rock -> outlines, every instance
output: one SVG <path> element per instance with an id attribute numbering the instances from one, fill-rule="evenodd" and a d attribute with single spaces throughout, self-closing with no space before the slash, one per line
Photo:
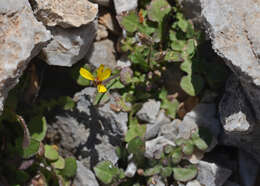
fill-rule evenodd
<path id="1" fill-rule="evenodd" d="M 125 171 L 125 176 L 131 178 L 134 176 L 137 170 L 137 166 L 136 165 L 133 161 L 131 162 L 127 165 L 127 167 Z"/>
<path id="2" fill-rule="evenodd" d="M 152 177 L 152 183 L 148 184 L 148 186 L 165 186 L 165 184 L 162 180 L 161 176 L 155 175 Z"/>
<path id="3" fill-rule="evenodd" d="M 160 154 L 163 150 L 164 146 L 168 145 L 175 146 L 175 143 L 169 140 L 162 136 L 160 136 L 152 140 L 148 141 L 145 142 L 145 157 L 150 158 L 154 158 L 155 154 L 156 152 L 156 154 Z"/>
<path id="4" fill-rule="evenodd" d="M 251 104 L 257 120 L 260 120 L 260 110 L 259 106 L 260 102 L 260 66 L 259 61 L 260 47 L 259 45 L 260 41 L 259 37 L 260 13 L 260 2 L 253 0 L 242 1 L 232 0 L 225 2 L 218 0 L 202 0 L 202 16 L 204 17 L 213 46 L 214 50 L 223 58 L 228 66 L 229 66 L 241 83 L 243 90 L 246 94 L 246 97 Z"/>
<path id="5" fill-rule="evenodd" d="M 150 123 L 154 123 L 156 119 L 160 109 L 160 103 L 161 102 L 157 101 L 151 99 L 149 100 L 143 104 L 142 108 L 138 111 L 136 115 L 137 115 L 138 119 L 142 120 L 142 121 Z"/>
<path id="6" fill-rule="evenodd" d="M 146 126 L 146 128 L 145 139 L 148 140 L 152 138 L 156 137 L 159 132 L 160 128 L 164 125 L 170 123 L 170 119 L 166 116 L 164 111 L 162 110 L 161 110 L 158 115 L 154 123 L 148 123 Z"/>
<path id="7" fill-rule="evenodd" d="M 73 182 L 73 185 L 78 186 L 99 186 L 99 185 L 94 174 L 91 170 L 87 168 L 79 161 L 77 161 L 77 172 Z"/>
<path id="8" fill-rule="evenodd" d="M 196 180 L 192 180 L 194 181 L 190 181 L 185 185 L 188 186 L 201 186 L 201 184 Z"/>
<path id="9" fill-rule="evenodd" d="M 109 34 L 105 26 L 101 24 L 98 24 L 98 26 L 96 36 L 96 41 L 99 41 L 108 37 L 108 33 Z"/>
<path id="10" fill-rule="evenodd" d="M 254 186 L 257 178 L 259 169 L 259 165 L 256 161 L 256 160 L 252 158 L 249 154 L 241 150 L 239 152 L 239 157 L 238 155 L 239 161 L 239 169 L 241 184 L 244 186 Z"/>
<path id="11" fill-rule="evenodd" d="M 159 131 L 158 136 L 163 136 L 169 140 L 171 141 L 175 141 L 177 138 L 178 133 L 178 129 L 181 124 L 181 120 L 177 119 L 174 120 L 170 123 L 165 124 L 161 126 Z"/>
<path id="12" fill-rule="evenodd" d="M 108 7 L 110 5 L 111 1 L 112 0 L 91 0 L 91 1 L 100 5 Z"/>
<path id="13" fill-rule="evenodd" d="M 35 8 L 34 6 L 35 13 L 38 19 L 42 21 L 46 26 L 56 26 L 58 25 L 64 27 L 62 28 L 75 27 L 79 27 L 83 25 L 85 25 L 93 21 L 95 18 L 98 12 L 98 5 L 92 3 L 87 0 L 65 0 L 61 1 L 55 0 L 33 0 Z"/>
<path id="14" fill-rule="evenodd" d="M 124 68 L 132 66 L 131 65 L 131 61 L 127 59 L 127 56 L 125 56 L 121 57 L 118 61 L 117 59 L 117 67 L 121 69 Z"/>
<path id="15" fill-rule="evenodd" d="M 198 174 L 196 180 L 198 180 L 202 185 L 209 186 L 222 186 L 227 180 L 230 176 L 232 172 L 230 170 L 223 168 L 220 167 L 213 163 L 209 163 L 204 161 L 200 161 L 197 167 L 198 167 Z"/>
<path id="16" fill-rule="evenodd" d="M 38 54 L 47 41 L 51 39 L 51 35 L 41 23 L 37 21 L 35 17 L 33 16 L 33 12 L 28 1 L 26 0 L 12 0 L 10 1 L 1 1 L 0 4 L 0 70 L 0 112 L 3 110 L 3 103 L 8 94 L 8 91 L 14 87 L 19 81 L 19 77 L 20 77 L 27 66 L 30 60 Z"/>
<path id="17" fill-rule="evenodd" d="M 239 132 L 241 133 L 236 135 L 240 135 L 243 131 L 245 133 L 250 131 L 255 123 L 255 119 L 253 115 L 252 116 L 252 111 L 249 105 L 251 105 L 249 103 L 238 79 L 233 75 L 229 79 L 226 84 L 226 88 L 225 93 L 219 105 L 219 109 L 220 117 L 221 122 L 225 131 L 229 133 L 235 133 Z M 251 124 L 251 129 L 250 127 Z"/>
<path id="18" fill-rule="evenodd" d="M 116 62 L 114 44 L 111 40 L 105 39 L 107 40 L 98 41 L 93 44 L 93 48 L 86 57 L 86 60 L 92 65 L 97 68 L 102 64 L 112 69 L 114 69 L 116 66 Z"/>
<path id="19" fill-rule="evenodd" d="M 70 67 L 84 57 L 88 51 L 96 35 L 96 27 L 95 23 L 89 23 L 88 25 L 80 27 L 81 28 L 70 28 L 66 29 L 59 27 L 54 27 L 50 28 L 51 32 L 53 36 L 53 40 L 42 50 L 42 56 L 43 60 L 47 62 L 50 65 L 62 66 L 66 66 Z"/>
<path id="20" fill-rule="evenodd" d="M 118 129 L 116 123 L 107 118 L 107 116 L 112 117 L 109 112 L 106 116 L 104 109 L 102 114 L 98 107 L 93 105 L 91 101 L 95 93 L 95 88 L 85 88 L 80 92 L 76 94 L 73 99 L 76 101 L 76 106 L 73 111 L 63 111 L 55 116 L 55 120 L 49 124 L 48 129 L 48 138 L 52 141 L 59 141 L 60 148 L 63 155 L 67 156 L 72 155 L 76 156 L 84 165 L 90 168 L 94 166 L 99 162 L 103 160 L 109 160 L 115 165 L 119 159 L 115 151 L 116 147 L 121 145 L 121 141 L 122 135 L 119 134 L 121 129 Z M 116 121 L 115 117 L 113 120 Z"/>
<path id="21" fill-rule="evenodd" d="M 99 23 L 105 26 L 106 28 L 114 33 L 118 34 L 119 35 L 121 34 L 118 26 L 115 22 L 115 20 L 112 16 L 111 13 L 105 13 L 105 14 L 99 17 Z"/>
<path id="22" fill-rule="evenodd" d="M 127 133 L 128 127 L 127 128 L 128 120 L 128 113 L 122 111 L 116 112 L 110 109 L 111 105 L 112 104 L 116 104 L 116 99 L 120 97 L 119 96 L 118 94 L 112 94 L 110 101 L 103 106 L 99 108 L 98 109 L 101 116 L 107 119 L 107 122 L 109 122 L 111 126 L 115 126 L 114 131 L 118 131 L 116 132 L 121 135 L 125 135 Z M 129 104 L 128 106 L 130 106 Z"/>
<path id="23" fill-rule="evenodd" d="M 138 4 L 137 0 L 130 0 L 132 1 L 126 0 L 113 0 L 115 9 L 117 14 L 118 15 L 126 11 L 128 11 L 136 9 Z"/>
<path id="24" fill-rule="evenodd" d="M 241 186 L 239 184 L 232 182 L 228 181 L 222 186 Z"/>

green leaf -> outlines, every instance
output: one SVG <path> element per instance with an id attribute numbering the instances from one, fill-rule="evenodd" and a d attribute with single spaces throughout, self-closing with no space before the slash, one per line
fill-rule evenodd
<path id="1" fill-rule="evenodd" d="M 186 53 L 189 55 L 193 55 L 195 53 L 196 47 L 196 41 L 193 39 L 189 39 L 187 42 L 185 49 L 186 47 Z"/>
<path id="2" fill-rule="evenodd" d="M 192 154 L 194 150 L 194 146 L 191 140 L 187 140 L 183 146 L 182 145 L 182 150 L 185 155 L 191 155 Z"/>
<path id="3" fill-rule="evenodd" d="M 59 98 L 58 103 L 58 104 L 62 106 L 64 110 L 70 110 L 74 108 L 75 107 L 75 103 L 73 99 L 71 97 L 67 96 L 63 96 Z"/>
<path id="4" fill-rule="evenodd" d="M 45 151 L 44 156 L 48 159 L 52 161 L 58 160 L 59 156 L 57 150 L 53 148 L 53 147 L 49 145 L 45 145 L 44 147 Z"/>
<path id="5" fill-rule="evenodd" d="M 59 169 L 64 169 L 65 167 L 65 160 L 60 156 L 59 156 L 57 161 L 53 162 L 52 165 L 54 168 Z"/>
<path id="6" fill-rule="evenodd" d="M 161 165 L 157 165 L 151 168 L 146 169 L 144 172 L 144 176 L 152 176 L 160 173 L 162 168 L 164 167 Z"/>
<path id="7" fill-rule="evenodd" d="M 35 153 L 36 155 L 38 151 L 40 146 L 40 142 L 34 139 L 31 139 L 30 142 L 29 146 L 27 148 L 23 149 L 22 154 L 23 158 L 25 158 L 26 159 L 31 157 L 35 155 Z"/>
<path id="8" fill-rule="evenodd" d="M 186 43 L 184 40 L 174 40 L 173 42 L 172 40 L 171 47 L 172 49 L 176 51 L 181 51 L 179 52 L 183 51 L 184 48 Z"/>
<path id="9" fill-rule="evenodd" d="M 176 164 L 180 163 L 180 162 L 182 159 L 183 155 L 180 147 L 177 148 L 173 151 L 171 155 L 172 161 L 175 165 Z"/>
<path id="10" fill-rule="evenodd" d="M 133 139 L 128 143 L 128 152 L 131 154 L 132 153 L 137 155 L 142 154 L 145 152 L 145 144 L 144 140 L 143 140 L 139 137 L 137 137 Z"/>
<path id="11" fill-rule="evenodd" d="M 159 94 L 159 97 L 162 101 L 161 108 L 166 110 L 166 114 L 173 119 L 176 117 L 176 113 L 179 105 L 179 103 L 176 99 L 171 101 L 168 100 L 167 95 L 168 95 L 167 91 L 163 88 Z"/>
<path id="12" fill-rule="evenodd" d="M 65 165 L 64 169 L 61 170 L 61 174 L 66 177 L 69 178 L 73 177 L 74 176 L 75 176 L 77 170 L 77 166 L 76 159 L 72 157 L 69 157 L 65 159 Z"/>
<path id="13" fill-rule="evenodd" d="M 171 11 L 171 7 L 169 3 L 165 0 L 153 0 L 150 5 L 149 9 L 148 10 L 148 18 L 153 21 L 155 21 L 159 23 L 161 23 L 166 15 Z"/>
<path id="14" fill-rule="evenodd" d="M 187 20 L 181 19 L 177 22 L 177 23 L 180 29 L 184 32 L 186 32 L 188 28 L 189 24 Z"/>
<path id="15" fill-rule="evenodd" d="M 121 180 L 124 176 L 123 171 L 120 169 L 116 167 L 109 161 L 104 161 L 99 163 L 94 167 L 94 171 L 98 179 L 104 183 L 104 184 L 108 184 L 112 183 L 113 179 L 120 178 Z"/>
<path id="16" fill-rule="evenodd" d="M 170 177 L 172 173 L 172 171 L 173 171 L 171 167 L 163 167 L 161 170 L 161 171 L 160 175 L 164 178 Z"/>
<path id="17" fill-rule="evenodd" d="M 132 140 L 133 139 L 138 136 L 142 138 L 145 136 L 146 130 L 146 125 L 140 125 L 135 117 L 133 120 L 132 118 L 128 118 L 135 121 L 131 121 L 132 124 L 129 126 L 129 130 L 127 132 L 125 136 L 125 141 L 128 142 Z"/>
<path id="18" fill-rule="evenodd" d="M 183 58 L 182 58 L 180 53 L 178 52 L 172 51 L 168 51 L 170 52 L 167 52 L 164 58 L 166 61 L 173 62 L 182 62 L 183 60 Z"/>
<path id="19" fill-rule="evenodd" d="M 126 31 L 132 33 L 136 31 L 137 31 L 137 29 L 140 23 L 139 22 L 139 18 L 136 13 L 132 11 L 133 12 L 131 12 L 126 16 L 123 17 L 121 24 Z"/>
<path id="20" fill-rule="evenodd" d="M 185 168 L 173 168 L 174 176 L 173 174 L 174 179 L 178 181 L 185 182 L 189 181 L 195 178 L 197 174 L 197 168 L 193 165 L 191 165 Z"/>
<path id="21" fill-rule="evenodd" d="M 188 76 L 184 76 L 181 80 L 180 85 L 183 90 L 188 94 L 192 96 L 195 96 L 196 95 L 203 89 L 204 85 L 204 81 L 202 77 L 198 75 L 186 75 Z"/>
<path id="22" fill-rule="evenodd" d="M 192 72 L 192 61 L 189 59 L 185 58 L 184 62 L 181 64 L 180 69 L 188 74 L 191 74 Z"/>
<path id="23" fill-rule="evenodd" d="M 200 150 L 203 151 L 207 150 L 208 146 L 204 140 L 200 138 L 196 138 L 198 139 L 194 139 L 193 142 L 196 147 Z"/>
<path id="24" fill-rule="evenodd" d="M 45 137 L 47 131 L 47 127 L 46 118 L 41 116 L 36 116 L 34 117 L 29 121 L 28 126 L 31 136 L 31 138 L 39 141 L 42 141 Z"/>

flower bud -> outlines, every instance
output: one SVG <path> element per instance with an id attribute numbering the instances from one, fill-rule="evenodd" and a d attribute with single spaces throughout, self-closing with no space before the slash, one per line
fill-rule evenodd
<path id="1" fill-rule="evenodd" d="M 129 84 L 130 83 L 131 83 L 133 75 L 133 71 L 130 69 L 132 68 L 126 67 L 122 69 L 120 73 L 120 81 L 125 85 Z"/>

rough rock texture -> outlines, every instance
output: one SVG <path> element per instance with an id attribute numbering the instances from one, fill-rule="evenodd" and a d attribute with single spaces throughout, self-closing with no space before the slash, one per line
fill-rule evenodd
<path id="1" fill-rule="evenodd" d="M 116 67 L 116 62 L 114 44 L 111 40 L 105 39 L 107 40 L 98 41 L 94 43 L 88 55 L 87 53 L 86 60 L 95 67 L 97 68 L 102 64 L 103 64 L 108 67 L 112 68 L 112 69 Z"/>
<path id="2" fill-rule="evenodd" d="M 220 167 L 213 163 L 209 163 L 204 161 L 200 161 L 198 165 L 198 174 L 196 179 L 203 185 L 208 186 L 222 186 L 227 180 L 230 176 L 232 172 L 230 170 Z"/>
<path id="3" fill-rule="evenodd" d="M 137 0 L 114 0 L 114 4 L 116 12 L 118 15 L 126 11 L 132 10 L 137 8 Z"/>
<path id="4" fill-rule="evenodd" d="M 132 178 L 135 174 L 137 170 L 137 166 L 136 165 L 133 161 L 131 162 L 127 165 L 127 167 L 125 171 L 125 176 L 128 177 Z"/>
<path id="5" fill-rule="evenodd" d="M 108 160 L 115 164 L 118 162 L 118 157 L 115 151 L 116 147 L 120 145 L 122 136 L 121 128 L 119 128 L 117 123 L 112 121 L 117 121 L 119 117 L 111 115 L 111 113 L 106 114 L 104 110 L 102 112 L 96 107 L 92 103 L 92 99 L 96 90 L 95 88 L 85 88 L 74 96 L 74 100 L 77 102 L 76 107 L 73 112 L 70 111 L 62 112 L 56 116 L 54 121 L 51 122 L 48 128 L 48 136 L 53 140 L 58 140 L 64 155 L 76 155 L 84 165 L 88 167 L 92 167 L 98 162 L 104 160 Z"/>
<path id="6" fill-rule="evenodd" d="M 260 107 L 259 109 L 260 101 L 260 63 L 259 65 L 260 44 L 259 34 L 260 28 L 260 2 L 253 0 L 228 0 L 224 1 L 216 0 L 202 0 L 202 13 L 208 28 L 208 32 L 212 40 L 213 48 L 226 62 L 226 63 L 232 70 L 241 82 L 243 89 L 246 94 L 249 101 L 251 103 L 258 120 L 260 119 Z"/>
<path id="7" fill-rule="evenodd" d="M 101 24 L 98 24 L 97 32 L 96 36 L 96 40 L 99 41 L 108 37 L 108 33 L 109 34 L 105 26 Z"/>
<path id="8" fill-rule="evenodd" d="M 87 168 L 79 161 L 77 161 L 77 172 L 75 177 L 73 183 L 75 186 L 99 186 L 99 185 L 94 174 L 91 170 Z"/>
<path id="9" fill-rule="evenodd" d="M 34 0 L 34 5 L 35 13 L 38 19 L 42 21 L 45 25 L 50 26 L 54 26 L 58 25 L 64 27 L 64 28 L 73 27 L 79 27 L 83 25 L 85 25 L 93 21 L 95 18 L 98 12 L 98 5 L 92 3 L 87 0 Z"/>
<path id="10" fill-rule="evenodd" d="M 33 14 L 32 10 L 27 0 L 13 0 L 9 1 L 1 1 L 0 4 L 0 113 L 3 109 L 3 100 L 7 97 L 8 91 L 12 88 L 18 83 L 19 79 L 27 65 L 32 58 L 37 55 L 46 42 L 51 39 L 51 35 L 41 23 L 37 21 Z"/>
<path id="11" fill-rule="evenodd" d="M 50 28 L 51 32 L 53 36 L 53 40 L 42 50 L 42 56 L 43 60 L 47 62 L 49 65 L 66 66 L 71 66 L 77 62 L 85 56 L 89 49 L 96 35 L 96 24 L 94 23 L 89 23 L 88 25 L 80 27 L 81 28 L 70 28 L 66 29 L 59 27 L 54 27 Z"/>
<path id="12" fill-rule="evenodd" d="M 160 102 L 158 101 L 152 100 L 148 100 L 148 101 L 144 103 L 142 107 L 137 113 L 137 115 L 138 119 L 142 120 L 142 121 L 150 123 L 154 123 L 156 119 L 160 109 Z"/>

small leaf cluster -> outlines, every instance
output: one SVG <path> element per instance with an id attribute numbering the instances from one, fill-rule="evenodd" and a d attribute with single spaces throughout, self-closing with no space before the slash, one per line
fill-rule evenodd
<path id="1" fill-rule="evenodd" d="M 74 108 L 74 103 L 72 99 L 68 97 L 62 97 L 54 101 L 45 101 L 33 107 L 31 111 L 26 111 L 22 113 L 19 108 L 18 92 L 19 92 L 21 84 L 20 84 L 10 92 L 5 104 L 3 113 L 0 117 L 0 133 L 2 137 L 0 140 L 1 150 L 0 161 L 2 162 L 0 170 L 0 174 L 5 177 L 7 182 L 12 185 L 24 185 L 33 182 L 43 182 L 43 184 L 57 186 L 61 184 L 66 185 L 70 183 L 71 178 L 75 175 L 77 166 L 75 158 L 64 158 L 58 154 L 58 146 L 46 144 L 45 139 L 47 131 L 47 122 L 44 113 L 49 111 L 49 109 L 59 106 L 66 110 Z M 22 114 L 20 116 L 16 113 Z"/>
<path id="2" fill-rule="evenodd" d="M 134 185 L 147 185 L 152 184 L 157 177 L 167 185 L 171 183 L 182 182 L 187 182 L 196 178 L 198 170 L 197 169 L 196 164 L 191 164 L 188 160 L 192 155 L 201 153 L 202 154 L 207 150 L 208 146 L 206 142 L 199 136 L 198 132 L 194 132 L 190 138 L 186 139 L 180 138 L 175 140 L 175 146 L 169 145 L 164 146 L 162 151 L 155 152 L 153 158 L 149 157 L 149 159 L 145 154 L 146 147 L 145 145 L 145 141 L 139 136 L 132 138 L 128 143 L 126 147 L 118 148 L 117 153 L 120 158 L 120 162 L 118 166 L 114 165 L 110 161 L 105 161 L 101 162 L 95 166 L 94 170 L 97 177 L 101 182 L 105 184 Z M 130 162 L 134 162 L 137 166 L 137 170 L 133 176 L 129 177 L 124 174 L 124 170 Z"/>

